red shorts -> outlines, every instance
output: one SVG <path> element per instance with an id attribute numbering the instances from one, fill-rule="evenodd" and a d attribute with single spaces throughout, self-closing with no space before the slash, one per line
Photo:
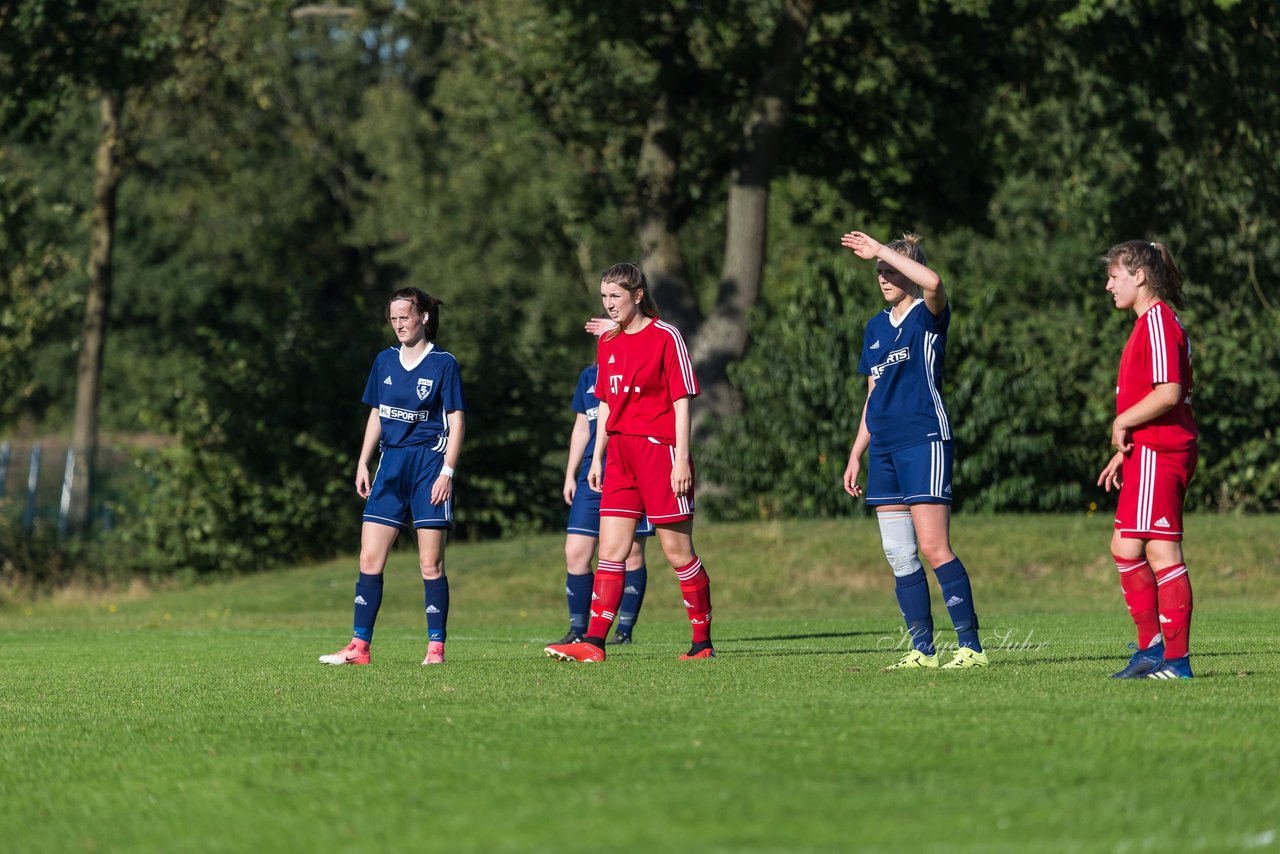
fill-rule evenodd
<path id="1" fill-rule="evenodd" d="M 671 479 L 675 457 L 674 447 L 646 437 L 621 434 L 609 435 L 600 510 L 600 515 L 633 518 L 645 516 L 657 526 L 691 519 L 694 514 L 694 490 L 692 485 L 685 496 L 678 497 L 672 492 Z"/>
<path id="2" fill-rule="evenodd" d="M 1198 454 L 1196 447 L 1180 451 L 1160 451 L 1137 444 L 1124 460 L 1121 473 L 1121 486 L 1114 528 L 1125 538 L 1181 541 L 1183 534 L 1183 507 L 1187 486 L 1196 469 Z"/>

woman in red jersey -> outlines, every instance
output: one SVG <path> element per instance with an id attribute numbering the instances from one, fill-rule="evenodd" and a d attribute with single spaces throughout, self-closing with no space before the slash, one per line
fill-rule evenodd
<path id="1" fill-rule="evenodd" d="M 690 400 L 700 392 L 685 342 L 677 329 L 662 321 L 642 270 L 634 262 L 611 266 L 602 276 L 600 290 L 604 311 L 619 328 L 602 336 L 598 344 L 596 394 L 600 401 L 598 421 L 606 426 L 597 439 L 588 478 L 591 488 L 601 492 L 599 553 L 589 626 L 583 641 L 546 646 L 547 656 L 568 661 L 603 661 L 605 640 L 622 598 L 626 558 L 633 542 L 638 521 L 644 515 L 655 525 L 663 552 L 677 574 L 693 633 L 691 647 L 681 660 L 713 658 L 715 654 L 710 635 L 711 607 L 709 578 L 695 552 L 692 539 L 695 474 L 690 449 Z M 607 470 L 601 465 L 608 447 Z"/>
<path id="2" fill-rule="evenodd" d="M 1111 443 L 1117 450 L 1097 480 L 1107 490 L 1120 489 L 1111 547 L 1126 602 L 1139 636 L 1129 663 L 1114 678 L 1192 678 L 1187 647 L 1192 610 L 1192 592 L 1181 547 L 1184 495 L 1196 468 L 1198 430 L 1192 414 L 1192 370 L 1189 337 L 1170 305 L 1183 309 L 1182 276 L 1166 247 L 1156 242 L 1130 241 L 1113 246 L 1102 258 L 1108 269 L 1107 289 L 1119 310 L 1133 309 L 1138 319 L 1122 353 L 1117 384 L 1116 416 L 1111 427 Z"/>

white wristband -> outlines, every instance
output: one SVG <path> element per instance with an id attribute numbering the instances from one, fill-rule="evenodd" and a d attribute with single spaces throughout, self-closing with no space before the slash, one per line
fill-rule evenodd
<path id="1" fill-rule="evenodd" d="M 452 478 L 454 477 L 455 469 L 448 465 L 443 465 L 441 470 L 441 474 L 448 477 Z"/>

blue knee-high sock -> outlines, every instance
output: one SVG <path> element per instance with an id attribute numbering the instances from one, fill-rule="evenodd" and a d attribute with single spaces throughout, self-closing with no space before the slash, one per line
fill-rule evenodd
<path id="1" fill-rule="evenodd" d="M 965 568 L 958 557 L 951 561 L 936 567 L 935 572 L 941 588 L 944 601 L 957 633 L 959 646 L 973 649 L 981 653 L 982 649 L 978 636 L 979 624 L 973 602 L 970 582 Z"/>
<path id="2" fill-rule="evenodd" d="M 933 639 L 933 622 L 931 614 L 930 596 L 926 573 L 922 569 L 905 576 L 896 576 L 896 587 L 895 592 L 914 648 L 927 655 L 935 654 Z"/>
<path id="3" fill-rule="evenodd" d="M 640 612 L 644 599 L 647 583 L 647 569 L 646 565 L 641 565 L 638 569 L 625 571 L 625 579 L 624 594 L 619 607 L 617 631 L 622 634 L 630 635 Z"/>
<path id="4" fill-rule="evenodd" d="M 566 573 L 566 599 L 568 607 L 570 622 L 570 630 L 580 636 L 585 634 L 587 629 L 594 579 L 594 575 L 591 571 L 581 575 Z"/>
<path id="5" fill-rule="evenodd" d="M 353 631 L 353 636 L 366 642 L 372 642 L 375 623 L 382 599 L 384 577 L 381 573 L 374 575 L 359 573 L 355 589 Z"/>
<path id="6" fill-rule="evenodd" d="M 443 575 L 435 579 L 424 579 L 424 598 L 427 626 L 428 640 L 432 642 L 444 642 L 446 638 L 446 633 L 449 605 L 449 589 L 447 576 Z"/>

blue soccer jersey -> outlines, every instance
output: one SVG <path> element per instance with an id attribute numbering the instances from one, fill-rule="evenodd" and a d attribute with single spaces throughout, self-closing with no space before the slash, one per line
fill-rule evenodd
<path id="1" fill-rule="evenodd" d="M 448 411 L 465 411 L 463 388 L 457 361 L 452 355 L 429 344 L 427 350 L 415 364 L 407 365 L 402 361 L 400 347 L 387 348 L 376 357 L 362 400 L 366 405 L 379 410 L 381 421 L 381 447 L 392 448 L 428 445 L 432 450 L 443 453 L 448 443 Z"/>
<path id="2" fill-rule="evenodd" d="M 953 437 L 941 393 L 944 350 L 950 315 L 949 305 L 935 318 L 923 300 L 917 300 L 900 320 L 895 321 L 889 309 L 879 312 L 866 324 L 859 372 L 876 379 L 866 410 L 866 426 L 871 435 L 871 448 L 880 451 L 891 451 L 929 442 L 949 442 Z"/>
<path id="3" fill-rule="evenodd" d="M 572 402 L 572 411 L 586 416 L 589 427 L 589 436 L 578 475 L 578 480 L 585 481 L 591 465 L 597 433 L 597 420 L 600 401 L 595 394 L 595 386 L 599 367 L 593 363 L 581 372 Z"/>

